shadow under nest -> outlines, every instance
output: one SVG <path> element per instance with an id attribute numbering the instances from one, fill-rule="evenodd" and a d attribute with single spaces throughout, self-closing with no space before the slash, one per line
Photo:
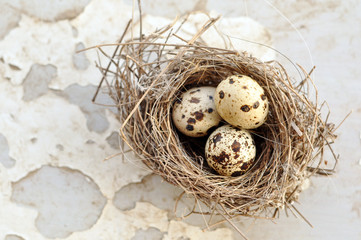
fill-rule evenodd
<path id="1" fill-rule="evenodd" d="M 297 200 L 305 180 L 314 174 L 331 174 L 334 169 L 324 169 L 320 167 L 327 146 L 335 157 L 335 167 L 337 159 L 330 146 L 336 136 L 333 134 L 334 126 L 321 118 L 321 106 L 317 106 L 317 91 L 309 74 L 299 67 L 303 80 L 297 84 L 290 79 L 282 65 L 274 61 L 266 63 L 244 53 L 207 46 L 197 39 L 212 23 L 212 19 L 193 39 L 183 44 L 171 44 L 169 39 L 178 37 L 169 33 L 172 25 L 148 36 L 112 45 L 115 49 L 113 56 L 109 57 L 101 50 L 105 45 L 97 48 L 110 59 L 107 67 L 98 66 L 104 75 L 98 90 L 105 88 L 118 107 L 121 126 L 120 131 L 121 138 L 139 157 L 147 167 L 170 183 L 178 186 L 209 207 L 208 211 L 202 214 L 218 214 L 231 218 L 241 215 L 245 216 L 274 218 L 282 208 L 295 209 L 293 202 Z M 235 177 L 218 176 L 206 163 L 204 153 L 205 138 L 195 138 L 187 137 L 178 132 L 173 125 L 171 116 L 173 104 L 181 93 L 195 86 L 215 86 L 226 77 L 238 74 L 246 75 L 254 78 L 264 90 L 269 100 L 269 114 L 265 124 L 251 132 L 256 142 L 257 153 L 255 163 L 245 174 Z M 314 104 L 308 97 L 311 88 L 316 92 Z"/>

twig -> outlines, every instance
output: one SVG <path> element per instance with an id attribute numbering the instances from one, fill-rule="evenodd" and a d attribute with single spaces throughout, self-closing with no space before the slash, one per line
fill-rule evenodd
<path id="1" fill-rule="evenodd" d="M 110 60 L 109 62 L 101 80 L 95 93 L 93 99 L 92 97 L 92 102 L 95 102 L 95 100 L 101 87 L 104 80 L 110 67 L 112 62 Z M 127 32 L 132 21 L 133 20 L 129 20 L 123 33 L 121 37 L 118 42 L 120 44 L 123 40 Z M 115 50 L 112 56 L 112 58 L 114 58 L 118 50 L 121 45 L 117 45 Z"/>

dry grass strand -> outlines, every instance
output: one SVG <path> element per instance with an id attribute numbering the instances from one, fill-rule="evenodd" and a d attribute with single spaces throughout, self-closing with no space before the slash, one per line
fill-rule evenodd
<path id="1" fill-rule="evenodd" d="M 170 43 L 174 39 L 181 39 L 173 31 L 174 23 L 148 36 L 121 43 L 96 46 L 99 50 L 112 46 L 116 48 L 106 68 L 100 68 L 103 75 L 99 88 L 109 93 L 119 110 L 119 119 L 122 124 L 120 131 L 121 138 L 139 157 L 147 167 L 170 183 L 178 186 L 209 207 L 210 212 L 205 214 L 219 214 L 229 219 L 239 216 L 273 219 L 277 216 L 280 209 L 288 208 L 304 218 L 293 205 L 302 189 L 303 181 L 314 174 L 331 174 L 335 168 L 327 169 L 322 168 L 324 152 L 328 146 L 335 158 L 334 166 L 338 161 L 330 146 L 335 138 L 334 125 L 321 118 L 320 108 L 317 104 L 317 90 L 310 76 L 313 68 L 309 74 L 299 65 L 299 70 L 304 75 L 299 84 L 292 82 L 285 69 L 277 62 L 263 62 L 249 55 L 245 52 L 241 53 L 234 50 L 215 48 L 203 44 L 196 40 L 218 19 L 210 19 L 191 40 L 181 44 Z M 228 75 L 246 74 L 256 80 L 264 89 L 269 101 L 269 115 L 265 125 L 251 131 L 257 142 L 257 159 L 251 169 L 243 175 L 231 178 L 217 175 L 206 164 L 203 153 L 199 149 L 199 143 L 178 133 L 171 120 L 172 104 L 182 92 L 193 87 L 206 85 L 215 86 Z M 310 85 L 316 93 L 314 102 L 308 98 Z"/>

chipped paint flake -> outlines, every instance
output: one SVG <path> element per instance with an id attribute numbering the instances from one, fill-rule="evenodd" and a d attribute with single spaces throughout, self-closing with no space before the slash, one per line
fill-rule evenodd
<path id="1" fill-rule="evenodd" d="M 24 238 L 22 238 L 22 237 L 15 234 L 10 234 L 6 235 L 4 240 L 24 240 Z"/>
<path id="2" fill-rule="evenodd" d="M 220 239 L 225 240 L 233 240 L 233 234 L 231 230 L 226 228 L 219 228 L 215 230 L 206 231 L 202 231 L 200 228 L 192 226 L 180 221 L 170 221 L 168 232 L 165 236 L 163 240 L 181 239 L 182 238 L 186 239 L 199 240 L 205 239 L 212 240 L 216 240 Z"/>
<path id="3" fill-rule="evenodd" d="M 3 136 L 0 132 L 0 163 L 6 168 L 10 168 L 14 167 L 16 160 L 9 156 L 9 146 L 7 140 L 4 135 Z"/>
<path id="4" fill-rule="evenodd" d="M 55 21 L 67 19 L 71 19 L 79 15 L 90 1 L 90 0 L 65 1 L 59 0 L 45 1 L 31 0 L 13 0 L 8 3 L 11 7 L 23 12 L 30 16 L 41 20 L 50 21 Z"/>
<path id="5" fill-rule="evenodd" d="M 145 230 L 141 229 L 137 231 L 133 237 L 132 236 L 131 240 L 146 240 L 150 239 L 155 240 L 162 240 L 163 238 L 164 233 L 160 232 L 160 230 L 156 228 L 152 227 L 149 228 Z"/>
<path id="6" fill-rule="evenodd" d="M 13 183 L 12 201 L 17 203 L 36 208 L 39 213 L 35 223 L 37 228 L 45 237 L 52 238 L 64 238 L 76 231 L 83 231 L 94 225 L 99 217 L 106 202 L 106 200 L 99 190 L 98 186 L 87 177 L 80 172 L 67 168 L 57 168 L 48 166 L 44 166 L 40 169 L 30 173 L 18 182 Z M 74 205 L 79 207 L 73 207 Z"/>
<path id="7" fill-rule="evenodd" d="M 17 27 L 19 20 L 20 22 L 21 15 L 20 17 L 20 12 L 17 11 L 7 4 L 2 3 L 0 9 L 0 40 L 6 36 L 13 28 Z"/>
<path id="8" fill-rule="evenodd" d="M 85 70 L 89 67 L 90 63 L 86 56 L 85 52 L 77 52 L 84 49 L 85 47 L 83 43 L 77 43 L 75 47 L 75 50 L 72 58 L 74 67 L 79 70 Z"/>
<path id="9" fill-rule="evenodd" d="M 166 232 L 168 228 L 168 224 L 169 224 L 167 216 L 167 212 L 163 210 L 161 210 L 149 203 L 143 202 L 137 202 L 135 208 L 124 213 L 133 223 L 136 228 L 139 229 L 145 229 L 149 227 L 153 227 L 158 229 L 163 232 Z"/>
<path id="10" fill-rule="evenodd" d="M 48 86 L 51 81 L 56 77 L 57 73 L 57 68 L 54 66 L 49 64 L 45 65 L 33 64 L 29 72 L 25 78 L 23 84 L 24 89 L 24 93 L 23 100 L 26 101 L 30 101 L 35 99 L 45 94 L 48 90 Z"/>
<path id="11" fill-rule="evenodd" d="M 106 108 L 102 106 L 93 103 L 92 98 L 96 90 L 96 86 L 89 85 L 85 86 L 81 86 L 77 84 L 73 84 L 69 86 L 62 92 L 55 92 L 59 95 L 63 97 L 69 101 L 69 102 L 78 106 L 84 114 L 87 120 L 87 125 L 89 130 L 101 133 L 107 130 L 109 126 L 109 122 L 105 116 L 105 112 Z"/>

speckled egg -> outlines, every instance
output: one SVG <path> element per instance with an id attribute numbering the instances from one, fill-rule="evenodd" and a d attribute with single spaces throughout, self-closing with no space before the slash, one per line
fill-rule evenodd
<path id="1" fill-rule="evenodd" d="M 225 125 L 216 129 L 209 137 L 206 143 L 205 152 L 206 159 L 210 167 L 211 167 L 221 175 L 228 176 L 237 176 L 242 174 L 248 170 L 254 161 L 256 154 L 256 148 L 255 143 L 250 133 L 246 130 L 242 130 L 238 128 L 229 125 Z"/>
<path id="2" fill-rule="evenodd" d="M 263 89 L 256 81 L 249 77 L 244 75 L 233 75 L 219 83 L 216 89 L 215 100 L 216 109 L 221 117 L 230 124 L 244 129 L 253 129 L 262 125 L 266 120 L 268 113 L 269 106 L 268 101 Z"/>
<path id="3" fill-rule="evenodd" d="M 174 124 L 179 131 L 188 136 L 195 137 L 201 137 L 207 135 L 209 129 L 218 125 L 221 119 L 215 108 L 214 99 L 215 87 L 204 86 L 202 87 L 193 88 L 182 94 L 175 102 L 173 108 L 172 117 Z"/>

